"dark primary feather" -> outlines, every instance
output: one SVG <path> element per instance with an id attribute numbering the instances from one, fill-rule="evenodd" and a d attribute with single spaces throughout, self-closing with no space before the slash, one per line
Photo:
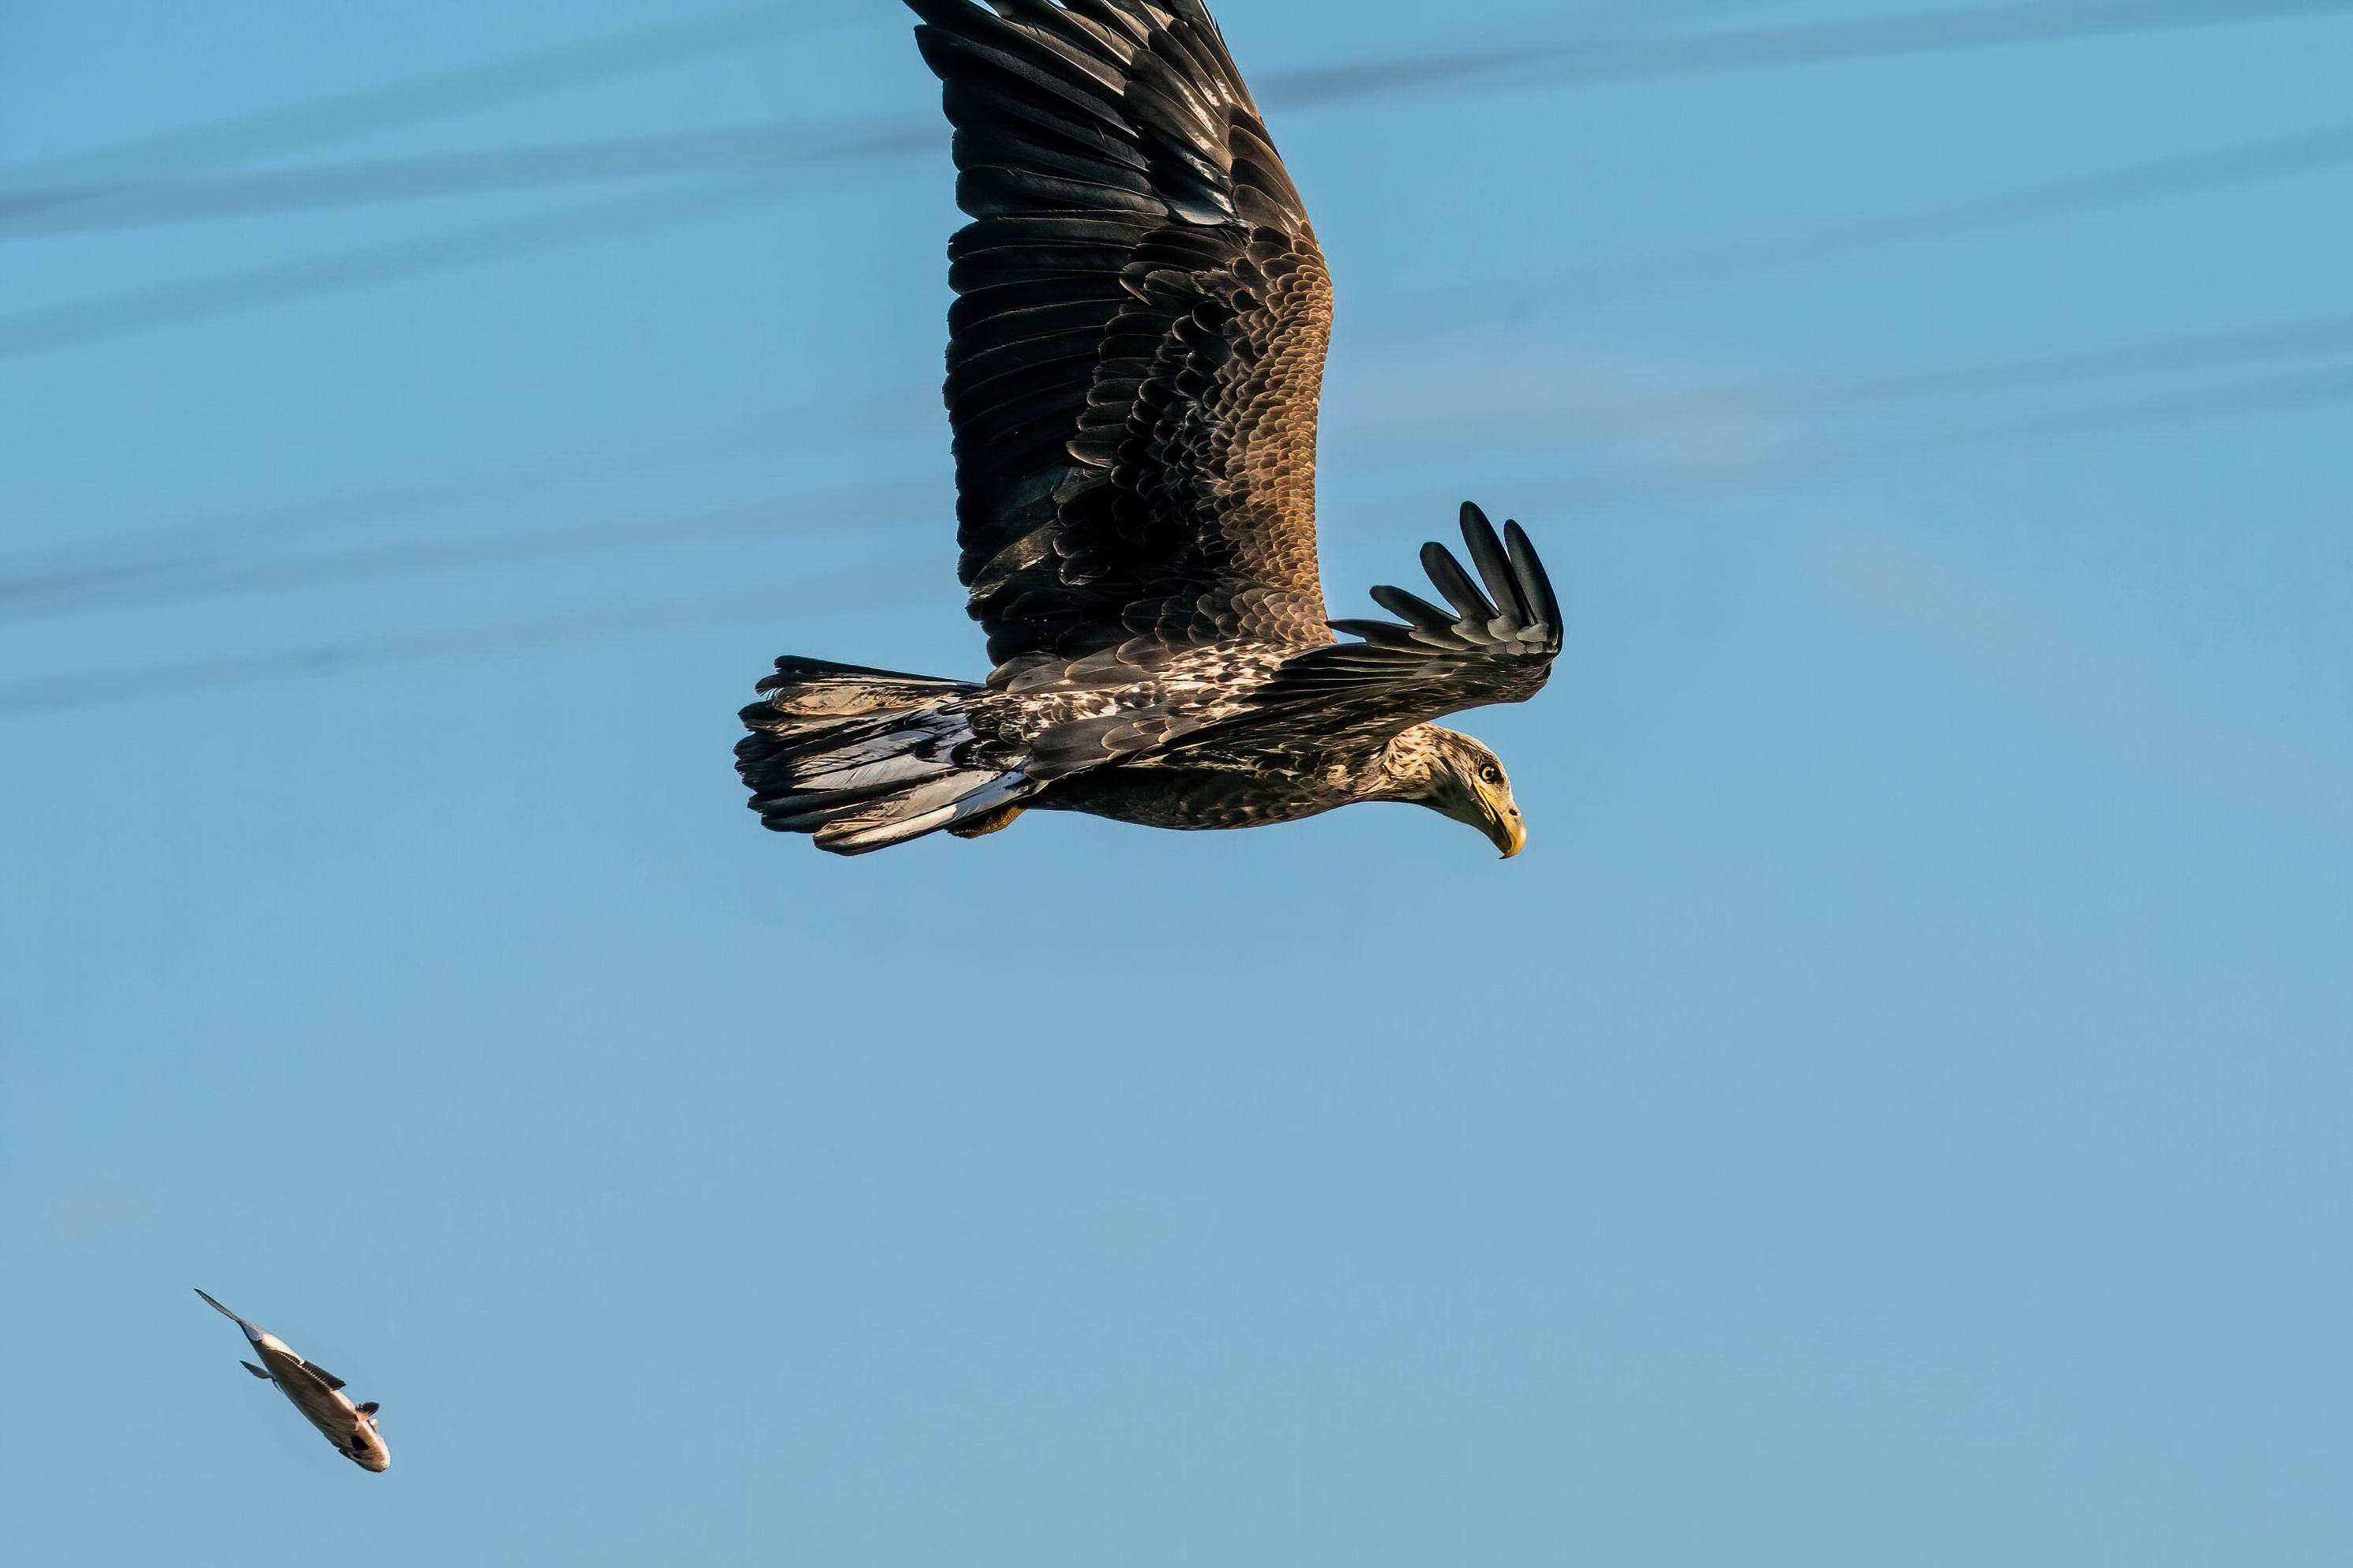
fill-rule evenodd
<path id="1" fill-rule="evenodd" d="M 1004 680 L 1046 662 L 1078 658 L 1132 640 L 1174 647 L 1240 638 L 1303 644 L 1326 640 L 1314 534 L 1315 415 L 1331 315 L 1330 282 L 1304 209 L 1214 23 L 1198 0 L 1004 0 L 991 10 L 967 0 L 909 0 L 955 132 L 959 203 L 975 220 L 953 240 L 948 401 L 958 463 L 961 574 Z"/>
<path id="2" fill-rule="evenodd" d="M 1563 642 L 1559 606 L 1551 584 L 1523 530 L 1509 521 L 1501 538 L 1480 509 L 1466 502 L 1461 515 L 1466 550 L 1485 583 L 1483 593 L 1451 553 L 1435 542 L 1424 546 L 1422 561 L 1451 611 L 1392 586 L 1375 587 L 1371 595 L 1402 622 L 1337 620 L 1333 627 L 1365 640 L 1309 650 L 1290 660 L 1251 699 L 1259 708 L 1312 705 L 1316 721 L 1340 730 L 1368 726 L 1388 734 L 1469 707 L 1525 700 L 1542 688 Z"/>

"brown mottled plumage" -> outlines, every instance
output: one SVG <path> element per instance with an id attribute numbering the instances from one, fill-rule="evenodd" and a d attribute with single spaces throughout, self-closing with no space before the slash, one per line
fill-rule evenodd
<path id="1" fill-rule="evenodd" d="M 1315 553 L 1315 416 L 1333 312 L 1330 281 L 1303 205 L 1201 0 L 910 0 L 954 130 L 959 205 L 975 220 L 952 241 L 947 399 L 957 465 L 962 577 L 997 667 L 983 686 L 786 658 L 744 717 L 738 764 L 765 825 L 856 854 L 944 829 L 967 838 L 1002 830 L 1026 809 L 1075 810 L 1165 828 L 1228 828 L 1298 819 L 1360 800 L 1413 801 L 1473 825 L 1511 855 L 1525 838 L 1499 763 L 1478 742 L 1427 721 L 1466 707 L 1532 697 L 1561 645 L 1559 607 L 1525 533 L 1464 507 L 1463 535 L 1477 579 L 1437 544 L 1422 553 L 1444 607 L 1390 587 L 1373 595 L 1402 622 L 1326 622 Z"/>

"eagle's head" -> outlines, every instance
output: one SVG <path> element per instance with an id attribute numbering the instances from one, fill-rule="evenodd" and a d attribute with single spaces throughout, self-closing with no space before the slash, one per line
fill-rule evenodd
<path id="1" fill-rule="evenodd" d="M 1526 843 L 1526 829 L 1500 761 L 1490 749 L 1470 736 L 1429 723 L 1406 730 L 1388 743 L 1382 763 L 1394 788 L 1388 797 L 1419 804 L 1479 830 L 1509 858 L 1520 852 Z"/>

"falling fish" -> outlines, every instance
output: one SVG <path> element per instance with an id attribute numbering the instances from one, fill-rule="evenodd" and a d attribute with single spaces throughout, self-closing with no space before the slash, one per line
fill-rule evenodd
<path id="1" fill-rule="evenodd" d="M 281 1341 L 233 1312 L 200 1289 L 195 1292 L 216 1310 L 237 1323 L 263 1364 L 241 1363 L 253 1376 L 272 1382 L 316 1428 L 347 1458 L 370 1472 L 384 1473 L 389 1467 L 389 1452 L 377 1429 L 375 1401 L 356 1405 L 343 1393 L 343 1382 L 300 1356 Z"/>

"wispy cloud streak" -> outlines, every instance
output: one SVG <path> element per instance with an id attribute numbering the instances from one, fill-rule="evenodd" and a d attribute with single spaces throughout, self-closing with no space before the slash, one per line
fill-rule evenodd
<path id="1" fill-rule="evenodd" d="M 293 680 L 326 679 L 361 670 L 450 658 L 483 658 L 552 647 L 576 645 L 727 619 L 779 617 L 789 608 L 796 621 L 864 604 L 871 593 L 905 587 L 906 571 L 870 569 L 823 580 L 811 579 L 527 620 L 507 620 L 377 639 L 357 639 L 216 658 L 143 662 L 104 671 L 62 674 L 0 684 L 0 721 L 88 709 L 181 700 Z"/>
<path id="2" fill-rule="evenodd" d="M 1294 72 L 1271 79 L 1260 98 L 1270 107 L 1307 107 L 1486 77 L 1538 81 L 1626 81 L 1733 70 L 1843 63 L 2255 23 L 2326 17 L 2353 13 L 2353 0 L 2106 0 L 2090 5 L 2031 0 L 2024 4 L 1974 5 L 1936 11 L 1652 37 L 1525 43 L 1521 46 Z"/>
<path id="3" fill-rule="evenodd" d="M 2087 733 L 2117 742 L 2237 802 L 2280 809 L 2340 833 L 2353 828 L 2353 779 L 2342 763 L 2196 711 L 2145 669 L 2088 645 L 2030 605 L 1884 537 L 1852 533 L 1830 541 L 1820 560 L 1826 582 L 1848 601 L 1913 631 L 2001 682 L 2027 702 L 2052 711 Z"/>
<path id="4" fill-rule="evenodd" d="M 2353 0 L 2137 0 L 2137 4 L 2020 5 L 1670 36 L 1591 38 L 1268 73 L 1256 94 L 1270 109 L 1312 110 L 1502 74 L 1533 82 L 1636 80 L 1697 73 L 1896 58 L 1911 55 L 2353 13 Z M 157 181 L 153 170 L 97 183 L 0 188 L 0 237 L 298 211 L 331 206 L 762 166 L 815 156 L 802 146 L 812 136 L 880 142 L 902 153 L 929 148 L 944 135 L 931 116 L 892 116 L 820 126 L 756 127 L 739 132 L 649 137 L 284 170 L 180 182 Z M 428 118 L 472 98 L 420 88 L 405 105 L 400 89 L 364 97 L 359 107 L 303 110 L 290 125 L 317 120 L 373 129 L 377 120 Z M 712 48 L 708 37 L 786 31 L 786 17 L 752 12 L 723 27 L 688 30 L 655 60 Z M 535 61 L 467 77 L 467 94 L 495 98 L 520 79 L 534 86 L 558 79 L 558 65 Z M 195 133 L 178 158 L 282 139 L 250 127 Z M 620 46 L 595 45 L 586 53 L 600 68 L 616 62 Z"/>
<path id="5" fill-rule="evenodd" d="M 1416 334 L 1448 330 L 1497 315 L 1514 321 L 1761 275 L 1830 259 L 1936 240 L 1947 240 L 2195 197 L 2353 167 L 2353 122 L 2168 156 L 1763 237 L 1700 247 L 1504 285 L 1470 300 L 1458 291 L 1425 294 L 1397 312 Z"/>
<path id="6" fill-rule="evenodd" d="M 730 50 L 839 25 L 838 13 L 810 4 L 770 5 L 588 41 L 261 111 L 207 126 L 189 127 L 32 163 L 0 168 L 0 225 L 123 190 L 124 185 L 153 184 L 228 163 L 583 89 L 604 81 L 659 71 Z"/>
<path id="7" fill-rule="evenodd" d="M 827 531 L 887 528 L 921 515 L 930 494 L 868 492 L 851 496 L 781 495 L 702 508 L 669 508 L 580 523 L 255 562 L 189 563 L 181 570 L 147 577 L 92 574 L 83 582 L 30 595 L 9 607 L 13 619 L 152 608 L 249 595 L 300 592 L 346 584 L 375 585 L 513 566 L 543 565 L 633 551 L 805 539 Z"/>

